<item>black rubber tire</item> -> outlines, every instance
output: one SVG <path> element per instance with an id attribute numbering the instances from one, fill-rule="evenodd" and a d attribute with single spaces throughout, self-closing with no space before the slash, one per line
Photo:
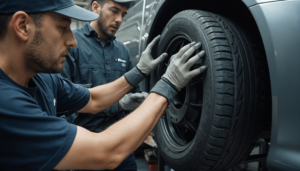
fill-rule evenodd
<path id="1" fill-rule="evenodd" d="M 181 151 L 176 149 L 178 145 L 171 140 L 170 136 L 166 136 L 166 130 L 164 127 L 165 118 L 160 119 L 154 130 L 157 143 L 161 154 L 168 165 L 177 171 L 185 170 L 190 171 L 202 170 L 225 171 L 239 164 L 247 158 L 255 146 L 261 130 L 263 114 L 266 112 L 270 94 L 268 69 L 265 54 L 258 50 L 257 46 L 252 41 L 251 36 L 247 36 L 244 31 L 231 21 L 221 16 L 207 12 L 198 10 L 189 10 L 178 13 L 170 20 L 163 32 L 157 50 L 156 54 L 162 54 L 165 48 L 173 37 L 180 34 L 184 35 L 191 41 L 202 42 L 202 49 L 206 51 L 206 55 L 203 62 L 208 67 L 207 71 L 203 75 L 203 91 L 203 103 L 199 124 L 194 138 Z M 161 78 L 161 73 L 154 71 L 151 75 L 150 88 Z"/>

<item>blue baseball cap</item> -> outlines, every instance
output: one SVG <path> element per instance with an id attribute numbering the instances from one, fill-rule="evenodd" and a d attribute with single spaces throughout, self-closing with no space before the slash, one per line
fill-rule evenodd
<path id="1" fill-rule="evenodd" d="M 136 0 L 112 0 L 118 3 L 129 3 L 129 8 L 133 7 L 136 3 Z M 92 0 L 91 3 L 91 4 L 95 1 L 97 0 Z"/>
<path id="2" fill-rule="evenodd" d="M 115 2 L 122 3 L 130 3 L 129 8 L 133 7 L 135 4 L 136 3 L 135 0 L 114 0 Z"/>
<path id="3" fill-rule="evenodd" d="M 54 12 L 77 20 L 86 21 L 93 21 L 95 20 L 100 16 L 97 14 L 82 8 L 76 5 L 75 4 L 73 0 L 1 0 L 0 7 L 0 14 L 13 14 L 18 11 L 23 11 L 27 13 L 31 13 L 50 12 Z"/>

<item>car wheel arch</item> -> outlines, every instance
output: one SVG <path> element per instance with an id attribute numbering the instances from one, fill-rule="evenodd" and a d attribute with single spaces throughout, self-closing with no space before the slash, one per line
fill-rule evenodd
<path id="1" fill-rule="evenodd" d="M 211 10 L 211 5 L 207 5 L 205 6 L 206 3 L 212 1 L 210 0 L 197 0 L 199 1 L 191 0 L 185 0 L 189 2 L 184 3 L 190 5 L 182 5 L 182 1 L 178 0 L 159 0 L 161 1 L 156 4 L 158 4 L 153 10 L 151 13 L 155 13 L 155 15 L 152 22 L 147 26 L 146 27 L 145 31 L 149 34 L 145 45 L 144 43 L 144 47 L 141 47 L 143 51 L 149 43 L 157 36 L 160 35 L 170 19 L 179 12 L 191 9 L 201 10 L 218 14 L 222 14 L 222 9 L 223 9 L 222 5 L 216 6 L 214 11 Z M 226 17 L 230 19 L 237 22 L 238 18 L 243 18 L 241 17 L 247 16 L 247 18 L 251 18 L 250 24 L 254 26 L 255 24 L 256 29 L 255 31 L 260 34 L 258 35 L 262 40 L 262 37 L 260 33 L 256 22 L 251 12 L 244 2 L 240 0 L 228 0 L 228 6 L 232 6 L 234 5 L 236 9 L 241 7 L 241 11 L 230 11 L 235 14 L 239 14 L 237 19 L 231 16 Z M 219 2 L 223 2 L 225 0 L 214 0 Z M 180 4 L 179 6 L 175 4 Z M 243 11 L 243 13 L 240 12 Z"/>
<path id="2" fill-rule="evenodd" d="M 193 9 L 201 10 L 209 12 L 213 12 L 217 14 L 222 14 L 222 12 L 220 12 L 223 7 L 221 5 L 216 7 L 215 11 L 211 11 L 210 9 L 210 5 L 205 6 L 203 7 L 204 4 L 211 1 L 212 0 L 197 0 L 199 1 L 191 0 L 185 0 L 189 2 L 184 3 L 190 5 L 181 5 L 174 7 L 174 4 L 181 4 L 182 1 L 178 0 L 161 0 L 158 4 L 153 10 L 156 10 L 155 15 L 153 20 L 151 24 L 146 27 L 145 31 L 149 34 L 148 38 L 144 47 L 141 47 L 143 51 L 146 47 L 156 36 L 160 35 L 170 19 L 179 12 L 191 9 L 190 7 L 193 6 Z M 236 11 L 236 13 L 240 13 L 239 18 L 234 18 L 234 17 L 230 16 L 226 16 L 233 21 L 238 22 L 239 19 L 245 16 L 247 16 L 247 18 L 251 18 L 251 20 L 248 20 L 250 25 L 252 25 L 255 29 L 250 31 L 254 31 L 256 33 L 254 33 L 260 41 L 260 45 L 264 52 L 266 52 L 264 47 L 262 38 L 261 33 L 256 22 L 252 13 L 246 5 L 242 0 L 227 0 L 228 6 L 233 5 L 237 8 L 241 8 L 241 10 L 240 11 Z M 146 91 L 150 91 L 150 87 L 149 85 L 150 81 L 148 78 L 146 81 L 146 85 L 145 89 Z M 220 2 L 224 2 L 224 0 L 214 0 Z M 240 12 L 243 11 L 242 13 Z M 157 55 L 159 54 L 154 54 Z"/>

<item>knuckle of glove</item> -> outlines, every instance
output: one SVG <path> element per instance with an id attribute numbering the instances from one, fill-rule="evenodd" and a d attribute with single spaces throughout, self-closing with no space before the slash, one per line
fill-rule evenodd
<path id="1" fill-rule="evenodd" d="M 174 60 L 171 60 L 170 63 L 170 65 L 173 65 L 174 64 Z"/>
<path id="2" fill-rule="evenodd" d="M 175 69 L 179 69 L 181 65 L 182 64 L 178 61 L 176 61 L 175 63 L 174 61 L 173 68 Z"/>

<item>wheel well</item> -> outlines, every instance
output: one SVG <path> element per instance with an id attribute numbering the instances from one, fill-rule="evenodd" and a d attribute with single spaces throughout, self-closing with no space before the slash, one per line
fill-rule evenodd
<path id="1" fill-rule="evenodd" d="M 205 11 L 210 12 L 221 15 L 228 18 L 237 23 L 243 28 L 249 32 L 253 35 L 256 35 L 262 46 L 262 40 L 256 23 L 251 13 L 244 3 L 240 0 L 184 0 L 186 1 L 178 0 L 167 0 L 159 10 L 154 21 L 151 29 L 149 35 L 148 43 L 156 36 L 162 33 L 164 28 L 168 22 L 173 16 L 182 11 L 190 9 L 196 9 Z"/>

